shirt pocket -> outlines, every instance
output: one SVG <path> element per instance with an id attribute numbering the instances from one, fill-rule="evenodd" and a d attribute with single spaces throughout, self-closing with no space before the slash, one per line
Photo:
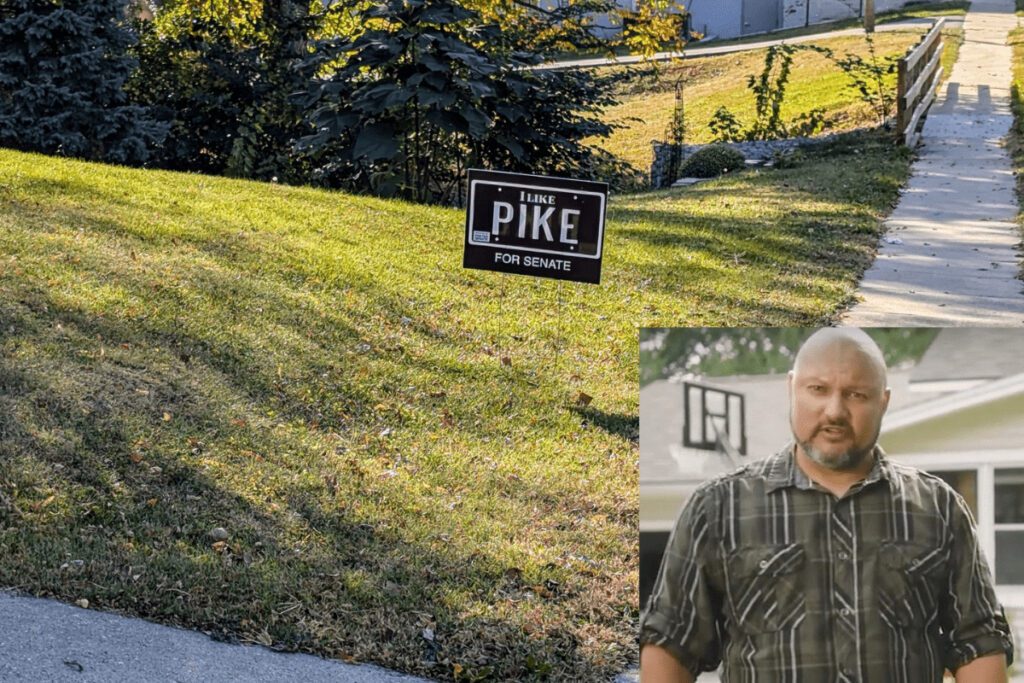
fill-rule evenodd
<path id="1" fill-rule="evenodd" d="M 940 597 L 948 578 L 949 552 L 940 546 L 908 541 L 883 541 L 879 549 L 877 584 L 880 614 L 893 626 L 923 628 L 937 615 Z"/>
<path id="2" fill-rule="evenodd" d="M 803 592 L 798 586 L 805 559 L 803 544 L 786 544 L 765 546 L 747 547 L 730 552 L 726 557 L 726 574 L 731 620 L 742 633 L 754 634 L 778 631 L 793 627 L 805 613 L 805 600 Z"/>

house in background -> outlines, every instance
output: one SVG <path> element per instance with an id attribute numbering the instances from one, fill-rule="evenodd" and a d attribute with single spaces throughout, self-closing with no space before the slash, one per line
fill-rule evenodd
<path id="1" fill-rule="evenodd" d="M 916 366 L 889 371 L 892 399 L 881 429 L 880 442 L 891 459 L 935 473 L 959 491 L 975 515 L 981 547 L 995 574 L 996 591 L 1012 622 L 1019 644 L 1024 633 L 1024 374 L 1023 331 L 1011 329 L 948 328 L 941 330 Z M 681 438 L 687 426 L 681 382 L 659 381 L 642 388 L 640 402 L 640 487 L 641 599 L 645 601 L 654 581 L 668 534 L 683 503 L 696 486 L 713 475 L 734 469 L 729 458 L 720 452 L 683 447 Z M 745 395 L 748 455 L 740 459 L 747 462 L 773 454 L 790 439 L 785 374 L 713 378 L 705 383 Z"/>
<path id="2" fill-rule="evenodd" d="M 689 26 L 692 30 L 710 38 L 727 39 L 863 16 L 863 0 L 685 0 L 685 7 L 690 16 Z M 881 12 L 894 10 L 913 4 L 913 0 L 875 0 L 875 12 Z M 618 5 L 624 9 L 635 10 L 638 0 L 617 0 Z"/>

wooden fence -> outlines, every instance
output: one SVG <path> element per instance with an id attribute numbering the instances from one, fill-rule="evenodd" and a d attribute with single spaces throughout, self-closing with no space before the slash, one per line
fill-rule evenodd
<path id="1" fill-rule="evenodd" d="M 919 138 L 918 127 L 935 97 L 943 70 L 939 65 L 943 50 L 941 34 L 945 19 L 940 18 L 919 44 L 910 50 L 898 63 L 897 116 L 897 132 L 898 142 L 912 148 L 916 145 Z"/>

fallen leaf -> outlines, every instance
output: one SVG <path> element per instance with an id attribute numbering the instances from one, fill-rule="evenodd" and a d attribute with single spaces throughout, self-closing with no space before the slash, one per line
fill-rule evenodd
<path id="1" fill-rule="evenodd" d="M 170 412 L 165 411 L 164 413 L 163 411 L 163 421 L 168 422 L 172 420 L 172 416 Z"/>
<path id="2" fill-rule="evenodd" d="M 233 426 L 240 427 L 245 427 L 247 424 L 246 420 L 238 418 L 234 418 L 229 421 Z"/>
<path id="3" fill-rule="evenodd" d="M 30 507 L 32 511 L 37 512 L 46 507 L 55 500 L 56 496 L 55 495 L 51 495 L 44 500 L 33 503 Z"/>
<path id="4" fill-rule="evenodd" d="M 501 358 L 501 362 L 503 366 L 511 366 L 512 364 L 512 359 L 508 356 L 504 356 Z"/>
<path id="5" fill-rule="evenodd" d="M 223 541 L 213 542 L 212 547 L 215 552 L 222 553 L 226 549 L 227 543 Z"/>
<path id="6" fill-rule="evenodd" d="M 87 609 L 90 603 L 88 599 L 83 598 L 76 601 L 76 605 L 83 609 Z"/>
<path id="7" fill-rule="evenodd" d="M 143 457 L 140 453 L 132 452 L 129 457 L 132 463 L 138 464 L 143 461 Z"/>

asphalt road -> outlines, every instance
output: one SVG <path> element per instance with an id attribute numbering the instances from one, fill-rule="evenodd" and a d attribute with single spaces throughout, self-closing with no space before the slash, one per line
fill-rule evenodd
<path id="1" fill-rule="evenodd" d="M 864 34 L 863 28 L 850 28 L 784 38 L 773 38 L 771 33 L 765 34 L 763 40 L 743 43 L 730 43 L 723 45 L 711 45 L 702 46 L 699 42 L 687 47 L 683 52 L 659 52 L 649 58 L 638 56 L 623 56 L 611 58 L 591 58 L 559 61 L 542 64 L 532 68 L 540 70 L 548 70 L 578 68 L 590 68 L 599 66 L 635 64 L 647 61 L 666 61 L 674 59 L 690 59 L 766 48 L 775 45 L 805 43 L 823 39 Z M 878 25 L 875 31 L 880 32 L 905 30 L 912 27 L 930 26 L 934 23 L 934 19 L 910 19 Z M 963 17 L 959 16 L 945 17 L 945 27 L 962 27 Z"/>

